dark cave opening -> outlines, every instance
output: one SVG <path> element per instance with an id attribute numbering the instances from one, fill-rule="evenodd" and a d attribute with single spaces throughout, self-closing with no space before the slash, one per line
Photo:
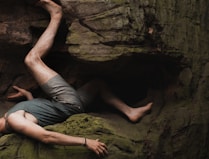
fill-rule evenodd
<path id="1" fill-rule="evenodd" d="M 181 69 L 182 64 L 180 63 L 180 59 L 176 58 L 169 57 L 164 55 L 154 55 L 144 54 L 129 56 L 122 57 L 118 59 L 113 61 L 101 62 L 82 62 L 75 59 L 68 54 L 70 53 L 62 54 L 58 53 L 54 53 L 49 55 L 47 59 L 49 66 L 53 68 L 58 72 L 63 75 L 65 79 L 69 79 L 73 76 L 76 76 L 78 82 L 73 86 L 79 87 L 87 81 L 94 78 L 100 78 L 107 82 L 110 86 L 114 93 L 130 105 L 133 105 L 146 98 L 149 90 L 163 90 L 172 83 L 176 82 L 178 75 Z M 60 61 L 59 63 L 56 61 Z"/>

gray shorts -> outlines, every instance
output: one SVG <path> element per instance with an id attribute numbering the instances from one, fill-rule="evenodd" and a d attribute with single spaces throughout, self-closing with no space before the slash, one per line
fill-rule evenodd
<path id="1" fill-rule="evenodd" d="M 81 113 L 84 112 L 83 102 L 80 97 L 76 90 L 63 79 L 60 75 L 56 75 L 56 76 L 52 78 L 46 83 L 42 85 L 41 86 L 41 87 L 45 93 L 49 95 L 54 101 L 67 105 L 73 106 L 77 108 L 79 114 L 79 110 Z"/>

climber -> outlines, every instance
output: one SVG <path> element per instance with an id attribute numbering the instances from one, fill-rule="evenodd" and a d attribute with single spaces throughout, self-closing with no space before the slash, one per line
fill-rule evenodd
<path id="1" fill-rule="evenodd" d="M 86 108 L 98 93 L 106 103 L 113 106 L 127 116 L 130 121 L 135 122 L 144 116 L 147 111 L 151 109 L 153 103 L 148 103 L 147 105 L 137 108 L 133 108 L 127 105 L 110 92 L 110 90 L 104 82 L 100 80 L 93 80 L 76 90 L 66 82 L 64 80 L 59 74 L 47 66 L 41 59 L 49 52 L 53 44 L 55 36 L 59 27 L 62 16 L 62 9 L 60 5 L 50 0 L 38 0 L 37 5 L 45 9 L 50 15 L 51 19 L 46 29 L 38 40 L 33 48 L 29 52 L 25 58 L 25 63 L 29 70 L 45 93 L 46 93 L 52 98 L 51 100 L 38 98 L 34 99 L 30 92 L 17 86 L 12 87 L 18 92 L 13 95 L 8 96 L 9 100 L 15 98 L 22 96 L 26 97 L 28 101 L 23 101 L 17 104 L 6 113 L 5 113 L 4 117 L 0 118 L 0 133 L 6 133 L 17 132 L 38 140 L 44 143 L 52 144 L 77 146 L 82 145 L 95 152 L 97 155 L 102 156 L 107 154 L 107 146 L 98 140 L 81 137 L 71 136 L 56 132 L 46 130 L 42 127 L 62 122 L 73 114 L 84 113 Z"/>

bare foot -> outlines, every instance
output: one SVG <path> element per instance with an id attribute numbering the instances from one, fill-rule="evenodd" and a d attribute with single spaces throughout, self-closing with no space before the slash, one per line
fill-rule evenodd
<path id="1" fill-rule="evenodd" d="M 60 18 L 62 17 L 62 7 L 56 3 L 51 0 L 39 0 L 37 3 L 37 5 L 42 7 L 43 8 L 48 11 L 52 18 L 57 18 L 55 17 Z"/>
<path id="2" fill-rule="evenodd" d="M 130 121 L 135 122 L 136 122 L 146 114 L 148 110 L 149 111 L 151 108 L 153 103 L 151 102 L 146 105 L 138 108 L 132 108 L 130 109 L 130 113 L 127 115 Z"/>

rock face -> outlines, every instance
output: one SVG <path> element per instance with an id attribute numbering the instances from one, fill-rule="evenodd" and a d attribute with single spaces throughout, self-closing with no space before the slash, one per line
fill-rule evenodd
<path id="1" fill-rule="evenodd" d="M 100 101 L 95 102 L 95 106 L 101 105 L 100 109 L 96 108 L 96 113 L 76 115 L 70 118 L 65 122 L 45 128 L 73 135 L 84 136 L 94 138 L 99 138 L 108 145 L 109 152 L 108 159 L 137 159 L 141 158 L 154 159 L 186 159 L 202 159 L 209 158 L 208 147 L 208 132 L 209 110 L 208 103 L 209 95 L 208 91 L 209 63 L 208 49 L 209 33 L 208 25 L 209 21 L 209 1 L 163 0 L 159 1 L 151 0 L 66 0 L 60 0 L 64 13 L 64 18 L 53 48 L 49 56 L 45 59 L 48 65 L 60 73 L 68 82 L 73 83 L 76 88 L 88 79 L 96 76 L 105 79 L 112 87 L 115 93 L 131 105 L 138 103 L 142 105 L 150 99 L 154 102 L 151 114 L 147 115 L 138 123 L 130 123 L 123 117 Z M 17 85 L 32 90 L 35 96 L 45 96 L 28 72 L 23 63 L 24 57 L 48 24 L 48 14 L 42 10 L 25 1 L 8 0 L 1 3 L 0 8 L 0 89 L 1 115 L 17 102 L 6 101 L 6 96 L 13 91 L 11 85 Z M 84 147 L 69 147 L 46 145 L 17 134 L 10 134 L 0 138 L 0 159 L 17 158 L 45 159 L 62 158 L 89 159 L 98 158 Z"/>
<path id="2" fill-rule="evenodd" d="M 112 60 L 121 56 L 134 53 L 143 53 L 151 51 L 147 46 L 142 45 L 147 39 L 144 38 L 148 35 L 148 27 L 151 27 L 153 25 L 158 25 L 154 16 L 154 6 L 150 6 L 143 2 L 136 4 L 136 2 L 116 1 L 113 2 L 109 1 L 88 1 L 84 2 L 80 1 L 68 0 L 70 1 L 63 1 L 63 3 L 66 7 L 66 14 L 70 17 L 72 15 L 76 15 L 74 20 L 71 25 L 69 29 L 70 31 L 67 40 L 67 44 L 70 44 L 68 49 L 70 53 L 80 59 L 91 61 L 101 61 Z M 73 9 L 69 8 L 70 5 Z M 77 5 L 80 3 L 82 5 Z"/>

